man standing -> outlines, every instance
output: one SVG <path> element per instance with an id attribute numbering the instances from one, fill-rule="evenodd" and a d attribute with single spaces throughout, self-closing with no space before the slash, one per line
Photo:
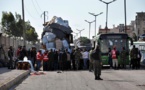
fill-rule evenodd
<path id="1" fill-rule="evenodd" d="M 30 52 L 31 56 L 30 54 L 31 58 L 31 61 L 33 65 L 34 69 L 35 68 L 36 58 L 36 53 L 37 55 L 36 48 L 34 47 L 32 47 L 32 50 Z"/>
<path id="2" fill-rule="evenodd" d="M 140 63 L 142 55 L 141 54 L 140 50 L 138 48 L 138 52 L 137 65 L 137 69 L 140 69 Z"/>
<path id="3" fill-rule="evenodd" d="M 87 69 L 87 63 L 89 56 L 89 54 L 87 50 L 85 49 L 86 50 L 82 53 L 84 65 L 84 67 L 82 68 Z"/>
<path id="4" fill-rule="evenodd" d="M 134 44 L 133 47 L 131 50 L 130 54 L 132 66 L 132 69 L 136 69 L 135 68 L 137 69 L 137 62 L 138 50 L 135 46 Z"/>
<path id="5" fill-rule="evenodd" d="M 71 56 L 72 66 L 73 70 L 76 70 L 75 59 L 75 54 L 74 56 L 75 50 L 75 49 L 71 52 Z"/>
<path id="6" fill-rule="evenodd" d="M 13 51 L 12 46 L 10 46 L 8 52 L 9 62 L 8 69 L 13 69 L 14 68 L 13 65 L 13 59 L 12 61 L 13 57 Z"/>
<path id="7" fill-rule="evenodd" d="M 113 64 L 113 68 L 116 69 L 118 69 L 118 62 L 117 55 L 118 57 L 116 47 L 114 46 L 112 51 L 111 52 Z M 116 66 L 115 67 L 115 65 L 116 65 Z"/>
<path id="8" fill-rule="evenodd" d="M 80 49 L 76 49 L 76 51 L 74 53 L 75 59 L 76 69 L 78 70 L 80 66 L 80 61 L 82 56 L 82 52 L 81 54 Z"/>
<path id="9" fill-rule="evenodd" d="M 104 79 L 100 78 L 101 72 L 102 63 L 101 56 L 101 52 L 99 46 L 97 45 L 96 51 L 95 49 L 91 55 L 92 59 L 93 59 L 94 69 L 95 80 L 102 80 Z"/>
<path id="10" fill-rule="evenodd" d="M 111 48 L 108 48 L 108 62 L 110 66 L 111 69 L 112 67 L 112 57 Z"/>
<path id="11" fill-rule="evenodd" d="M 48 51 L 46 50 L 43 55 L 43 71 L 48 71 L 48 59 L 49 61 L 48 55 Z"/>
<path id="12" fill-rule="evenodd" d="M 122 68 L 125 69 L 126 69 L 126 63 L 127 57 L 127 53 L 124 46 L 123 48 L 122 46 L 122 50 L 120 54 L 121 64 Z"/>

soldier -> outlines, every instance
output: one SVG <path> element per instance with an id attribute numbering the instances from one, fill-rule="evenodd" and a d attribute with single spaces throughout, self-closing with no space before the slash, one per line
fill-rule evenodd
<path id="1" fill-rule="evenodd" d="M 81 51 L 80 53 L 80 49 L 76 49 L 76 51 L 74 53 L 75 59 L 76 69 L 78 70 L 80 66 L 80 60 L 82 56 Z"/>
<path id="2" fill-rule="evenodd" d="M 137 67 L 137 60 L 138 50 L 135 46 L 134 44 L 133 47 L 131 50 L 130 55 L 131 59 L 132 69 L 138 68 Z"/>
<path id="3" fill-rule="evenodd" d="M 101 56 L 101 52 L 99 46 L 97 45 L 96 51 L 95 49 L 91 55 L 92 59 L 93 59 L 94 69 L 95 80 L 102 80 L 104 79 L 100 78 L 101 72 L 102 63 Z"/>
<path id="4" fill-rule="evenodd" d="M 126 69 L 126 65 L 127 53 L 124 46 L 123 48 L 122 46 L 122 50 L 120 54 L 121 63 L 121 67 L 124 69 Z"/>

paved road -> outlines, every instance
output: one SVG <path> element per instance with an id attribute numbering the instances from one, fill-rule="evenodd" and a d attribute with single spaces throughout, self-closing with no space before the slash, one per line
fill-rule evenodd
<path id="1" fill-rule="evenodd" d="M 0 90 L 7 90 L 19 82 L 23 80 L 21 79 L 23 79 L 27 76 L 29 75 L 30 71 L 28 70 L 18 70 L 14 69 L 10 70 L 12 69 L 7 69 L 5 66 L 4 68 L 0 68 Z"/>
<path id="2" fill-rule="evenodd" d="M 15 90 L 145 90 L 145 70 L 117 70 L 109 69 L 107 70 L 103 70 L 102 72 L 102 76 L 101 76 L 104 80 L 102 81 L 94 80 L 94 75 L 92 72 L 84 71 L 65 71 L 62 73 L 57 73 L 54 71 L 51 72 L 51 71 L 45 73 L 47 74 L 43 75 L 32 75 L 30 76 L 24 81 L 15 88 Z"/>

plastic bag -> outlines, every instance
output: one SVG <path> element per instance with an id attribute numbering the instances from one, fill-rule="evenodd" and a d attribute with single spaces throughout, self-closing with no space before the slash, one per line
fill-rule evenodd
<path id="1" fill-rule="evenodd" d="M 63 39 L 65 40 L 62 40 L 63 46 L 65 48 L 69 48 L 69 44 L 68 44 L 67 40 Z"/>
<path id="2" fill-rule="evenodd" d="M 46 32 L 44 36 L 42 36 L 47 38 L 47 42 L 48 40 L 50 42 L 55 40 L 56 35 L 50 32 Z"/>
<path id="3" fill-rule="evenodd" d="M 42 39 L 42 43 L 45 45 L 48 41 L 46 36 L 44 35 Z"/>
<path id="4" fill-rule="evenodd" d="M 46 43 L 46 48 L 55 48 L 55 46 L 54 42 L 50 42 Z"/>
<path id="5" fill-rule="evenodd" d="M 57 23 L 66 27 L 69 27 L 68 22 L 67 20 L 64 20 L 60 17 L 56 17 L 55 19 L 55 23 Z"/>

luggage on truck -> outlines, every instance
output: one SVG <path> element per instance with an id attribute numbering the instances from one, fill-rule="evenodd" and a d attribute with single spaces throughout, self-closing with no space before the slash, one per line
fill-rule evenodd
<path id="1" fill-rule="evenodd" d="M 55 41 L 56 47 L 57 50 L 61 50 L 63 45 L 62 46 L 62 41 L 59 39 L 57 37 Z"/>

